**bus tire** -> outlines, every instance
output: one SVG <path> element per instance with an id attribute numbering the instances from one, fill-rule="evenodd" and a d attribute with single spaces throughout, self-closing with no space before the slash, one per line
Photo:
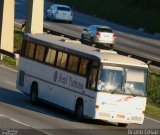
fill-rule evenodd
<path id="1" fill-rule="evenodd" d="M 127 127 L 129 125 L 125 123 L 118 123 L 118 126 L 121 127 Z"/>
<path id="2" fill-rule="evenodd" d="M 78 121 L 82 121 L 83 119 L 83 101 L 79 100 L 81 101 L 77 101 L 75 109 L 75 114 L 77 122 Z"/>
<path id="3" fill-rule="evenodd" d="M 31 87 L 30 98 L 31 103 L 35 105 L 38 103 L 38 87 L 37 83 L 33 83 Z"/>

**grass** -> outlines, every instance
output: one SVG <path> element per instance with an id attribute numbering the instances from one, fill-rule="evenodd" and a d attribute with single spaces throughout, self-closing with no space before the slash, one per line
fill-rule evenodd
<path id="1" fill-rule="evenodd" d="M 3 63 L 10 66 L 15 67 L 16 67 L 16 60 L 13 58 L 11 58 L 7 56 L 3 56 L 3 58 L 2 63 Z"/>
<path id="2" fill-rule="evenodd" d="M 160 14 L 159 16 L 160 8 L 160 1 L 158 0 L 50 0 L 58 3 L 62 3 L 67 4 L 76 9 L 90 14 L 95 15 L 110 21 L 124 25 L 135 28 L 137 29 L 141 27 L 144 28 L 146 32 L 155 33 L 160 33 Z"/>
<path id="3" fill-rule="evenodd" d="M 148 86 L 148 102 L 160 108 L 160 71 L 155 71 L 150 69 L 149 73 Z"/>
<path id="4" fill-rule="evenodd" d="M 23 32 L 21 30 L 15 29 L 14 34 L 14 52 L 19 52 L 17 51 L 21 49 L 21 47 L 23 39 L 22 34 L 23 36 Z M 3 60 L 0 62 L 2 62 L 7 65 L 11 66 L 16 67 L 16 60 L 7 56 L 3 56 Z"/>
<path id="5" fill-rule="evenodd" d="M 160 108 L 155 106 L 155 105 L 150 104 L 148 103 L 146 107 L 145 114 L 147 114 L 154 117 L 159 118 L 160 118 Z"/>
<path id="6" fill-rule="evenodd" d="M 14 34 L 14 50 L 16 51 L 21 49 L 22 42 L 23 40 L 23 36 L 22 38 L 23 32 L 21 30 L 15 29 Z"/>

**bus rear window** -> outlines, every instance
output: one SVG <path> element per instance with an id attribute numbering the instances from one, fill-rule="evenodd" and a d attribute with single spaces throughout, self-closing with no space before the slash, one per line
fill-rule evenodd
<path id="1" fill-rule="evenodd" d="M 97 28 L 97 31 L 102 32 L 114 33 L 113 32 L 111 29 L 107 28 Z"/>
<path id="2" fill-rule="evenodd" d="M 66 11 L 70 11 L 70 8 L 66 7 L 57 7 L 57 10 Z"/>

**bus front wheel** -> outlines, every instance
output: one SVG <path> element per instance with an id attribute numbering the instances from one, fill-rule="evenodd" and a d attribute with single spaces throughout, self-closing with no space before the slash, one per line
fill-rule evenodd
<path id="1" fill-rule="evenodd" d="M 35 104 L 33 105 L 37 104 L 38 100 L 38 85 L 35 83 L 33 83 L 31 89 L 30 99 L 32 104 Z"/>
<path id="2" fill-rule="evenodd" d="M 82 102 L 78 102 L 76 105 L 75 109 L 75 113 L 77 121 L 82 121 L 83 119 L 83 103 Z"/>
<path id="3" fill-rule="evenodd" d="M 122 123 L 118 123 L 118 126 L 121 127 L 127 127 L 128 125 L 129 124 Z"/>

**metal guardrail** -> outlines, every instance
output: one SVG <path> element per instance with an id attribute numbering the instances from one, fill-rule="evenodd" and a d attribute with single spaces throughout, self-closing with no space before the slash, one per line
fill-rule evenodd
<path id="1" fill-rule="evenodd" d="M 120 54 L 131 57 L 141 60 L 149 64 L 150 65 L 157 66 L 155 67 L 160 67 L 160 61 L 158 61 L 151 59 L 153 60 L 146 58 L 142 57 L 144 56 L 139 56 L 134 54 L 130 52 L 126 52 L 122 50 L 117 49 L 113 49 L 116 51 Z M 44 32 L 51 34 L 60 35 L 58 36 L 63 35 L 65 37 L 66 37 L 73 40 L 79 40 L 78 38 L 71 35 L 69 35 L 59 32 L 52 30 L 46 27 L 44 27 Z M 16 54 L 9 52 L 5 50 L 0 49 L 0 54 L 3 54 L 13 58 L 17 58 L 20 57 Z M 23 29 L 24 23 L 23 25 L 23 21 L 19 23 L 15 22 L 15 27 L 19 29 Z"/>
<path id="2" fill-rule="evenodd" d="M 16 54 L 12 53 L 2 49 L 0 49 L 0 54 L 2 54 L 8 56 L 12 58 L 16 58 Z"/>
<path id="3" fill-rule="evenodd" d="M 152 66 L 160 67 L 160 61 L 158 61 L 151 59 L 146 58 L 142 56 L 139 56 L 131 52 L 126 52 L 126 51 L 115 48 L 114 50 L 118 52 L 119 54 L 127 56 L 141 60 L 145 62 L 149 65 L 154 65 Z M 81 40 L 79 39 L 78 38 L 71 35 L 69 35 L 59 32 L 52 30 L 51 30 L 48 28 L 44 27 L 44 31 L 51 34 L 62 35 L 65 37 L 66 37 L 73 40 Z"/>

